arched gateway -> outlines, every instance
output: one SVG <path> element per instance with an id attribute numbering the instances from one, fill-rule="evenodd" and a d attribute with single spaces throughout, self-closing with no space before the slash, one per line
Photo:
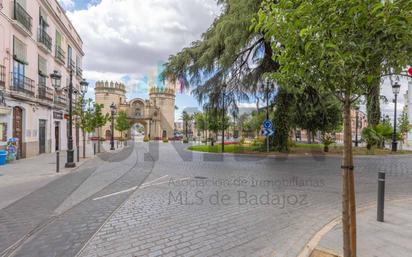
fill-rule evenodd
<path id="1" fill-rule="evenodd" d="M 151 139 L 173 138 L 174 134 L 175 100 L 175 90 L 172 88 L 160 88 L 152 87 L 149 92 L 149 99 L 144 99 L 136 98 L 129 101 L 126 100 L 126 87 L 123 83 L 105 82 L 100 81 L 96 82 L 95 91 L 95 95 L 96 103 L 103 104 L 103 113 L 110 113 L 110 106 L 113 102 L 116 104 L 118 111 L 125 111 L 131 124 L 139 123 L 144 127 L 146 136 L 150 136 Z M 110 124 L 108 124 L 102 128 L 102 131 L 111 131 Z M 116 138 L 120 137 L 120 132 L 115 131 L 114 135 Z M 129 132 L 125 133 L 129 137 L 133 134 Z"/>

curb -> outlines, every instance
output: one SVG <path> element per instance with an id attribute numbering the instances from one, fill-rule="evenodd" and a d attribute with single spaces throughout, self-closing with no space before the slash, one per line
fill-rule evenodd
<path id="1" fill-rule="evenodd" d="M 224 153 L 206 152 L 194 150 L 189 150 L 190 145 L 183 150 L 194 153 L 211 154 L 217 155 L 238 156 L 262 157 L 276 158 L 301 157 L 315 157 L 336 158 L 340 158 L 343 156 L 339 154 L 313 154 L 309 153 L 303 154 L 293 154 L 295 153 L 287 154 L 269 154 L 261 153 L 263 154 L 245 153 L 228 153 L 226 152 Z M 354 159 L 369 159 L 380 158 L 385 157 L 408 158 L 412 157 L 412 154 L 393 154 L 395 155 L 389 154 L 385 155 L 353 155 Z"/>
<path id="2" fill-rule="evenodd" d="M 325 235 L 331 231 L 337 225 L 341 224 L 342 220 L 342 216 L 338 216 L 333 219 L 312 236 L 312 237 L 296 257 L 340 257 L 340 256 L 327 250 L 320 248 L 316 248 Z M 377 205 L 375 203 L 371 204 L 358 208 L 356 213 L 358 214 L 372 208 L 376 208 Z M 399 202 L 407 202 L 412 201 L 412 198 L 408 198 L 396 199 L 388 199 L 386 202 L 394 203 Z M 315 253 L 320 251 L 325 255 L 317 255 Z"/>

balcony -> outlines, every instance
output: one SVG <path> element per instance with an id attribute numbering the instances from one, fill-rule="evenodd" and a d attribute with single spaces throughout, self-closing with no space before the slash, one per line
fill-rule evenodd
<path id="1" fill-rule="evenodd" d="M 77 77 L 82 78 L 82 69 L 80 67 L 76 67 L 76 76 L 79 76 Z"/>
<path id="2" fill-rule="evenodd" d="M 0 66 L 0 87 L 5 88 L 6 75 L 5 66 L 1 65 Z"/>
<path id="3" fill-rule="evenodd" d="M 25 100 L 32 100 L 35 94 L 35 86 L 34 80 L 31 79 L 24 76 L 20 74 L 14 73 L 12 71 L 11 76 L 11 94 L 13 97 Z"/>
<path id="4" fill-rule="evenodd" d="M 13 19 L 13 23 L 12 21 L 13 26 L 23 34 L 26 36 L 31 36 L 32 32 L 31 33 L 32 27 L 32 18 L 22 6 L 15 0 L 13 2 L 12 0 L 13 11 L 12 15 Z"/>
<path id="5" fill-rule="evenodd" d="M 64 65 L 65 63 L 65 53 L 60 46 L 56 45 L 55 54 L 55 58 L 60 64 Z"/>
<path id="6" fill-rule="evenodd" d="M 40 28 L 38 31 L 38 45 L 43 51 L 47 52 L 51 52 L 52 48 L 52 39 L 47 33 L 45 30 Z"/>
<path id="7" fill-rule="evenodd" d="M 45 84 L 39 84 L 38 87 L 38 98 L 41 100 L 48 102 L 53 102 L 53 90 L 52 88 L 48 88 Z"/>
<path id="8" fill-rule="evenodd" d="M 54 100 L 55 105 L 64 109 L 67 107 L 68 103 L 66 96 L 62 95 L 55 95 Z"/>

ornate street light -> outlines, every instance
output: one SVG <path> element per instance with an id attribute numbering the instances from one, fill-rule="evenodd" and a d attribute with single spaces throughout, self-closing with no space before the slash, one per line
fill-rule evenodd
<path id="1" fill-rule="evenodd" d="M 69 63 L 70 73 L 69 71 L 70 77 L 69 84 L 68 88 L 63 89 L 68 91 L 69 101 L 69 114 L 68 135 L 68 139 L 67 160 L 65 166 L 67 168 L 72 168 L 76 166 L 76 165 L 74 161 L 73 138 L 72 134 L 73 118 L 73 105 L 72 107 L 73 99 L 73 94 L 78 92 L 73 87 L 73 63 Z M 52 83 L 56 90 L 60 89 L 61 83 L 61 76 L 58 71 L 55 70 L 50 76 L 52 80 Z"/>
<path id="2" fill-rule="evenodd" d="M 110 150 L 115 150 L 114 143 L 114 117 L 116 114 L 117 107 L 116 106 L 113 102 L 110 107 L 111 113 L 111 140 L 110 142 L 111 146 Z"/>
<path id="3" fill-rule="evenodd" d="M 50 73 L 51 82 L 52 80 L 52 85 L 55 89 L 59 89 L 61 85 L 61 77 L 62 77 L 57 70 L 53 70 L 55 71 L 51 74 Z"/>
<path id="4" fill-rule="evenodd" d="M 393 93 L 395 97 L 394 102 L 395 106 L 394 111 L 394 126 L 392 140 L 392 152 L 396 152 L 397 150 L 397 135 L 396 131 L 397 121 L 397 97 L 400 91 L 400 84 L 396 81 L 392 86 Z"/>

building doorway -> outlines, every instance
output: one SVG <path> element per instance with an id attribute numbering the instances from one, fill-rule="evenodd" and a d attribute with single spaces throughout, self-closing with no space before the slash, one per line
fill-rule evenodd
<path id="1" fill-rule="evenodd" d="M 13 137 L 18 139 L 18 147 L 17 158 L 23 158 L 22 146 L 23 146 L 22 140 L 23 138 L 23 109 L 17 106 L 13 108 Z"/>
<path id="2" fill-rule="evenodd" d="M 59 151 L 60 149 L 60 122 L 55 122 L 55 151 Z"/>
<path id="3" fill-rule="evenodd" d="M 111 140 L 111 131 L 110 130 L 106 130 L 105 132 L 105 136 L 106 140 Z"/>
<path id="4" fill-rule="evenodd" d="M 39 119 L 39 154 L 47 153 L 46 152 L 46 120 Z"/>

